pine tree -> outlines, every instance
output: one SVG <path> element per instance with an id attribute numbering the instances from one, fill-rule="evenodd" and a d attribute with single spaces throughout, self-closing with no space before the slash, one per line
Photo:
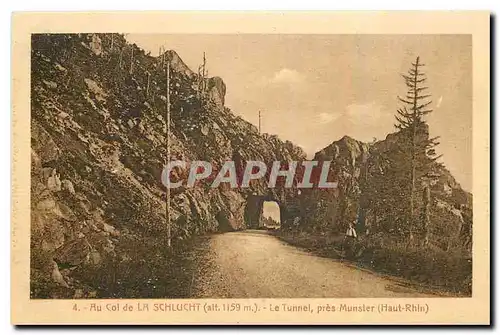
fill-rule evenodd
<path id="1" fill-rule="evenodd" d="M 413 239 L 413 233 L 415 230 L 414 221 L 416 209 L 416 192 L 422 183 L 434 177 L 435 168 L 437 165 L 435 161 L 441 156 L 436 156 L 435 147 L 439 144 L 437 141 L 438 137 L 433 138 L 429 138 L 428 127 L 424 117 L 433 111 L 429 107 L 432 102 L 430 99 L 431 95 L 426 93 L 428 88 L 425 84 L 427 78 L 422 69 L 425 65 L 420 62 L 420 58 L 418 56 L 407 74 L 402 74 L 408 89 L 405 97 L 397 97 L 403 104 L 402 108 L 398 109 L 395 117 L 397 121 L 396 127 L 403 136 L 399 144 L 399 148 L 400 152 L 406 155 L 408 159 L 401 168 L 408 171 L 407 177 L 409 205 L 407 222 L 410 239 Z"/>

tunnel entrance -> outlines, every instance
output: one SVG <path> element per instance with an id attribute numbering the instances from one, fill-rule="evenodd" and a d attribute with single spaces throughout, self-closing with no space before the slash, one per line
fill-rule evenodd
<path id="1" fill-rule="evenodd" d="M 251 195 L 247 197 L 247 202 L 245 208 L 245 213 L 244 217 L 246 226 L 250 229 L 259 229 L 266 228 L 267 225 L 271 226 L 275 229 L 280 227 L 283 215 L 283 210 L 278 201 L 268 196 Z M 273 222 L 267 219 L 271 216 Z"/>
<path id="2" fill-rule="evenodd" d="M 232 214 L 224 211 L 217 212 L 216 219 L 219 225 L 218 228 L 219 232 L 227 232 L 234 231 L 234 222 L 234 218 Z"/>
<path id="3" fill-rule="evenodd" d="M 280 228 L 281 224 L 281 218 L 280 207 L 276 201 L 263 201 L 263 207 L 261 221 L 263 227 L 272 230 Z"/>

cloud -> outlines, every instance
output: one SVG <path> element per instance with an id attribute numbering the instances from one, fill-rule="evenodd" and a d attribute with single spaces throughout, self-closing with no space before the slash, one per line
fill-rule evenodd
<path id="1" fill-rule="evenodd" d="M 379 121 L 382 115 L 381 106 L 378 105 L 372 102 L 373 103 L 361 104 L 351 104 L 347 106 L 345 114 L 349 120 L 355 123 L 373 123 Z"/>
<path id="2" fill-rule="evenodd" d="M 286 68 L 284 68 L 278 71 L 271 77 L 270 82 L 274 84 L 284 84 L 288 85 L 299 84 L 303 82 L 304 81 L 304 77 L 302 74 L 295 70 Z"/>
<path id="3" fill-rule="evenodd" d="M 338 114 L 322 112 L 316 116 L 316 122 L 322 124 L 327 124 L 332 122 L 336 120 L 339 116 Z"/>
<path id="4" fill-rule="evenodd" d="M 443 100 L 443 96 L 439 96 L 441 97 L 438 99 L 437 105 L 436 103 L 436 108 L 439 108 Z"/>

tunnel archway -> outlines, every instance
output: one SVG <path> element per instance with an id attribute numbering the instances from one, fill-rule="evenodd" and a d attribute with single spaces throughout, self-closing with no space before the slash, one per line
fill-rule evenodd
<path id="1" fill-rule="evenodd" d="M 245 223 L 247 228 L 252 229 L 256 229 L 263 228 L 264 224 L 263 216 L 264 210 L 264 203 L 272 203 L 278 207 L 279 215 L 275 212 L 274 216 L 279 218 L 279 222 L 281 226 L 284 215 L 284 208 L 281 204 L 279 200 L 271 196 L 267 195 L 248 195 L 244 215 Z"/>
<path id="2" fill-rule="evenodd" d="M 261 218 L 263 226 L 268 229 L 279 229 L 281 225 L 281 217 L 280 208 L 279 204 L 275 201 L 269 201 L 265 200 L 263 203 L 262 217 Z"/>

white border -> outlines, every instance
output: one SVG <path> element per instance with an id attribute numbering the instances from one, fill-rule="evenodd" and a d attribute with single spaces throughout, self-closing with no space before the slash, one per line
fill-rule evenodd
<path id="1" fill-rule="evenodd" d="M 388 0 L 369 1 L 353 0 L 346 2 L 329 2 L 318 0 L 299 1 L 295 0 L 281 1 L 255 0 L 245 3 L 241 1 L 213 0 L 207 1 L 195 0 L 169 1 L 133 0 L 123 0 L 119 2 L 105 2 L 101 0 L 70 1 L 64 0 L 46 0 L 42 1 L 28 0 L 17 0 L 11 3 L 4 2 L 0 3 L 0 24 L 1 36 L 3 40 L 4 52 L 0 54 L 3 73 L 9 73 L 1 82 L 2 86 L 0 90 L 5 106 L 2 123 L 0 121 L 0 140 L 1 152 L 5 154 L 4 164 L 0 165 L 2 180 L 0 211 L 3 217 L 2 224 L 4 242 L 2 246 L 1 268 L 10 272 L 10 226 L 6 223 L 10 221 L 10 164 L 11 150 L 10 131 L 11 117 L 10 94 L 10 41 L 11 37 L 10 22 L 11 11 L 54 11 L 69 10 L 73 11 L 94 10 L 191 10 L 205 9 L 210 10 L 342 10 L 409 10 L 413 9 L 424 10 L 489 10 L 499 13 L 500 2 L 493 0 L 458 0 L 450 1 L 420 0 L 416 2 Z M 9 282 L 10 274 L 2 276 L 1 317 L 0 327 L 3 334 L 9 334 L 14 332 L 14 328 L 10 325 L 10 311 Z M 80 329 L 79 332 L 97 334 L 104 333 L 104 329 Z M 54 329 L 38 329 L 39 333 L 52 333 Z M 500 200 L 496 199 L 494 207 L 500 209 Z M 420 329 L 420 331 L 437 332 L 437 329 Z M 272 330 L 254 329 L 260 333 L 266 333 Z M 499 230 L 497 227 L 494 239 L 498 241 Z M 495 155 L 499 150 L 497 141 L 495 141 Z M 336 328 L 335 332 L 343 333 L 348 331 Z M 494 95 L 498 96 L 499 88 L 495 86 Z M 134 329 L 131 333 L 140 333 L 144 330 Z M 179 332 L 179 329 L 170 329 L 169 332 Z M 498 116 L 495 121 L 495 126 L 498 126 Z M 494 58 L 498 63 L 498 56 L 494 54 Z M 495 36 L 495 45 L 498 41 L 498 36 Z M 310 331 L 307 329 L 300 330 L 305 333 Z M 357 329 L 357 331 L 364 331 L 367 329 Z M 498 265 L 498 258 L 494 265 Z M 156 331 L 165 331 L 160 328 Z"/>

